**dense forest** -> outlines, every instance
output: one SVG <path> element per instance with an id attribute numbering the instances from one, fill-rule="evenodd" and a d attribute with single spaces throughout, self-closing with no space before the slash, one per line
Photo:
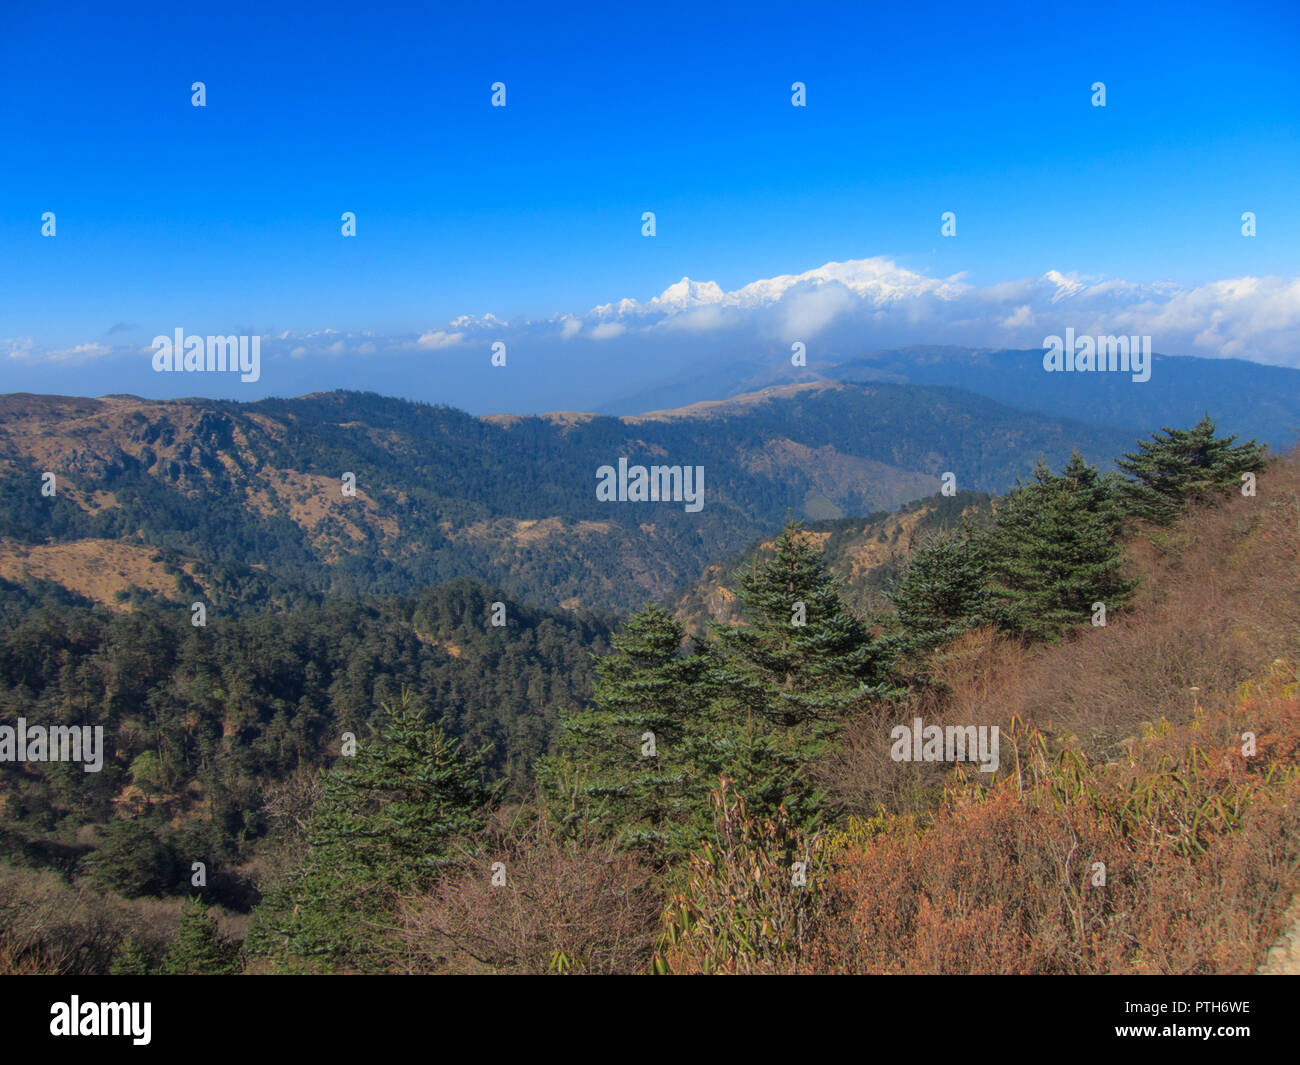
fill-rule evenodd
<path id="1" fill-rule="evenodd" d="M 408 597 L 339 601 L 271 614 L 212 620 L 197 628 L 189 611 L 146 603 L 128 613 L 50 600 L 9 614 L 0 635 L 0 720 L 102 726 L 111 739 L 102 769 L 92 774 L 71 763 L 0 763 L 4 816 L 0 837 L 5 857 L 69 871 L 91 856 L 106 886 L 147 881 L 154 890 L 177 890 L 185 878 L 107 871 L 104 847 L 129 864 L 137 860 L 141 839 L 171 855 L 190 854 L 222 867 L 239 863 L 266 833 L 265 799 L 268 788 L 333 761 L 346 731 L 363 743 L 373 730 L 377 705 L 402 698 L 478 753 L 483 777 L 518 795 L 530 783 L 532 762 L 547 751 L 561 711 L 590 697 L 593 657 L 606 647 L 609 626 L 601 618 L 523 607 L 466 580 Z M 91 851 L 83 830 L 92 823 L 108 827 L 104 846 Z"/>
<path id="2" fill-rule="evenodd" d="M 7 602 L 0 648 L 0 719 L 103 725 L 111 740 L 99 774 L 65 762 L 0 765 L 4 830 L 0 888 L 0 967 L 27 972 L 1247 972 L 1258 960 L 1292 891 L 1300 846 L 1298 534 L 1300 463 L 1218 434 L 1208 418 L 1189 430 L 1161 430 L 1104 472 L 1079 454 L 1039 465 L 1004 497 L 947 499 L 910 512 L 904 548 L 865 596 L 857 573 L 837 571 L 853 545 L 882 535 L 882 515 L 810 526 L 795 518 L 724 570 L 740 615 L 710 621 L 651 602 L 622 620 L 528 608 L 469 580 L 402 597 L 364 597 L 191 623 L 190 613 L 148 599 L 118 613 L 31 583 Z M 894 729 L 915 717 L 964 734 L 994 727 L 1002 733 L 1001 761 L 900 756 Z"/>

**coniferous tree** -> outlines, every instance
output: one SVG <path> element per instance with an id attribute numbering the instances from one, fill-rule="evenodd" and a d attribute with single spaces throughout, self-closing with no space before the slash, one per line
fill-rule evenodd
<path id="1" fill-rule="evenodd" d="M 727 725 L 728 771 L 753 809 L 770 814 L 782 801 L 797 824 L 812 824 L 819 815 L 816 798 L 804 766 L 825 748 L 848 714 L 889 691 L 884 650 L 862 621 L 850 612 L 840 594 L 840 586 L 798 522 L 790 521 L 776 539 L 773 556 L 765 562 L 757 560 L 740 574 L 738 592 L 747 622 L 743 627 L 716 629 L 720 654 L 715 704 Z"/>
<path id="2" fill-rule="evenodd" d="M 1138 452 L 1125 454 L 1116 464 L 1132 479 L 1124 481 L 1124 508 L 1127 513 L 1159 525 L 1171 525 L 1187 504 L 1240 489 L 1242 473 L 1259 473 L 1265 466 L 1265 449 L 1253 440 L 1234 446 L 1237 436 L 1217 437 L 1215 422 L 1208 415 L 1189 430 L 1164 428 L 1149 439 L 1138 442 Z"/>
<path id="3" fill-rule="evenodd" d="M 394 903 L 400 894 L 429 888 L 448 864 L 452 844 L 483 827 L 478 812 L 490 797 L 479 778 L 477 758 L 466 753 L 435 724 L 427 723 L 404 691 L 398 706 L 384 708 L 385 719 L 379 736 L 359 742 L 356 753 L 323 775 L 323 792 L 307 828 L 308 855 L 301 871 L 273 889 L 255 915 L 249 938 L 249 952 L 271 956 L 291 968 L 312 957 L 328 967 L 383 970 Z"/>
<path id="4" fill-rule="evenodd" d="M 1122 575 L 1123 557 L 1119 541 L 1120 519 L 1112 480 L 1101 476 L 1075 451 L 1061 476 L 1053 475 L 1045 463 L 1039 461 L 1031 481 L 1019 483 L 998 508 L 985 550 L 992 576 L 991 589 L 999 621 L 1007 629 L 1033 639 L 1057 639 L 1067 628 L 1088 620 L 1097 601 L 1111 611 L 1127 603 L 1136 584 Z"/>
<path id="5" fill-rule="evenodd" d="M 122 942 L 114 954 L 109 970 L 109 975 L 148 975 L 151 970 L 151 964 L 148 956 L 142 948 L 138 945 L 133 937 L 128 935 Z"/>
<path id="6" fill-rule="evenodd" d="M 899 656 L 912 657 L 926 654 L 970 629 L 991 620 L 991 599 L 987 585 L 989 574 L 984 539 L 971 528 L 965 527 L 959 530 L 942 530 L 929 536 L 914 549 L 900 578 L 885 594 L 895 609 L 893 622 L 898 631 L 889 641 Z"/>
<path id="7" fill-rule="evenodd" d="M 740 573 L 738 590 L 747 625 L 717 630 L 731 688 L 747 699 L 753 711 L 784 727 L 833 725 L 866 695 L 886 692 L 883 652 L 862 621 L 849 611 L 840 593 L 840 583 L 831 573 L 799 522 L 790 521 L 775 541 L 773 558 L 755 562 Z"/>
<path id="8" fill-rule="evenodd" d="M 575 787 L 586 817 L 625 842 L 658 857 L 679 857 L 694 847 L 710 824 L 709 789 L 719 758 L 706 690 L 708 659 L 704 653 L 682 655 L 683 626 L 663 608 L 651 604 L 632 616 L 612 641 L 613 651 L 596 663 L 597 682 L 591 707 L 562 717 L 558 752 L 579 771 Z M 549 791 L 571 776 L 556 759 L 546 761 L 540 774 Z"/>
<path id="9" fill-rule="evenodd" d="M 235 975 L 242 971 L 239 944 L 222 937 L 215 919 L 200 899 L 192 898 L 183 905 L 177 932 L 165 957 L 164 968 L 166 973 L 188 975 Z"/>

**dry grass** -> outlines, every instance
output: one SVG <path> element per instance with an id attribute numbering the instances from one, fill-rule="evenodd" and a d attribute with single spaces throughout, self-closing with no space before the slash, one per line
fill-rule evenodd
<path id="1" fill-rule="evenodd" d="M 1019 726 L 1013 738 L 1012 772 L 989 790 L 959 773 L 932 819 L 909 815 L 852 827 L 832 865 L 829 909 L 837 918 L 824 922 L 822 939 L 805 963 L 815 971 L 898 973 L 1238 973 L 1251 971 L 1263 955 L 1300 880 L 1300 674 L 1293 664 L 1275 665 L 1260 685 L 1248 685 L 1231 709 L 1205 712 L 1185 726 L 1163 723 L 1133 745 L 1124 761 L 1099 765 L 1069 751 L 1053 757 L 1036 731 Z M 1243 756 L 1241 734 L 1254 732 L 1258 751 Z"/>
<path id="2" fill-rule="evenodd" d="M 1030 722 L 1046 735 L 1054 749 L 1074 748 L 1096 762 L 1117 759 L 1146 722 L 1190 722 L 1195 708 L 1226 709 L 1235 699 L 1238 686 L 1276 658 L 1300 655 L 1300 455 L 1278 461 L 1259 481 L 1257 498 L 1233 497 L 1221 505 L 1198 508 L 1171 530 L 1138 529 L 1127 547 L 1130 570 L 1142 580 L 1130 610 L 1110 615 L 1106 627 L 1083 627 L 1059 645 L 1030 647 L 986 629 L 970 633 L 937 654 L 933 670 L 941 689 L 915 697 L 910 705 L 847 726 L 843 748 L 816 769 L 831 796 L 851 812 L 867 816 L 880 807 L 891 813 L 926 809 L 935 803 L 942 771 L 930 766 L 892 763 L 888 757 L 888 726 L 921 715 L 927 723 L 997 725 L 1006 731 L 1014 719 Z"/>
<path id="3" fill-rule="evenodd" d="M 648 965 L 661 900 L 648 868 L 632 855 L 620 852 L 609 841 L 564 839 L 543 810 L 532 806 L 504 813 L 472 853 L 465 856 L 432 893 L 402 900 L 400 923 L 406 954 L 400 965 L 407 972 L 548 974 L 579 973 L 606 974 L 644 972 Z M 505 885 L 492 884 L 492 867 L 497 861 L 504 865 Z"/>

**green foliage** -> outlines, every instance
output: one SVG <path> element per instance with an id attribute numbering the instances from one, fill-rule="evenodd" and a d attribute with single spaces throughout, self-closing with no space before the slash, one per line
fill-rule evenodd
<path id="1" fill-rule="evenodd" d="M 109 970 L 110 975 L 147 975 L 154 970 L 147 952 L 131 936 L 127 936 L 120 945 L 113 957 Z"/>
<path id="2" fill-rule="evenodd" d="M 1123 482 L 1123 505 L 1127 513 L 1159 525 L 1170 525 L 1188 504 L 1228 494 L 1241 488 L 1243 473 L 1259 473 L 1265 466 L 1265 449 L 1253 440 L 1234 446 L 1237 436 L 1216 437 L 1216 423 L 1207 415 L 1190 430 L 1164 428 L 1149 439 L 1138 442 L 1138 452 L 1125 454 L 1116 464 L 1131 478 Z"/>
<path id="3" fill-rule="evenodd" d="M 912 553 L 901 578 L 886 594 L 894 607 L 894 623 L 899 632 L 890 642 L 900 656 L 911 657 L 925 654 L 990 619 L 991 601 L 987 586 L 989 568 L 983 539 L 969 526 L 958 530 L 942 530 L 925 538 Z"/>
<path id="4" fill-rule="evenodd" d="M 104 768 L 93 774 L 72 763 L 0 763 L 0 796 L 7 826 L 23 839 L 73 841 L 59 826 L 100 823 L 117 833 L 122 790 L 134 784 L 160 816 L 187 826 L 207 860 L 238 864 L 267 830 L 262 800 L 266 789 L 302 769 L 314 770 L 336 755 L 342 732 L 363 733 L 377 705 L 396 699 L 404 686 L 418 690 L 421 704 L 449 734 L 485 751 L 485 770 L 519 796 L 531 788 L 534 761 L 549 750 L 562 708 L 589 698 L 595 678 L 591 655 L 606 647 L 608 628 L 600 617 L 539 609 L 502 599 L 502 593 L 464 580 L 410 597 L 341 602 L 233 619 L 210 611 L 206 629 L 193 629 L 186 610 L 169 611 L 152 604 L 126 614 L 59 603 L 32 604 L 0 628 L 0 719 L 104 727 Z M 140 855 L 128 847 L 111 859 L 109 877 L 133 894 L 143 889 L 128 874 L 155 846 L 144 840 Z M 490 603 L 505 601 L 507 626 L 489 626 Z"/>
<path id="5" fill-rule="evenodd" d="M 256 912 L 249 938 L 249 952 L 269 956 L 292 968 L 301 959 L 315 959 L 332 969 L 382 970 L 392 943 L 389 932 L 397 895 L 431 888 L 449 862 L 452 845 L 482 827 L 479 811 L 490 797 L 480 780 L 477 760 L 422 717 L 405 692 L 399 704 L 386 710 L 380 734 L 360 741 L 356 754 L 324 774 L 322 795 L 307 828 L 308 855 L 302 868 L 274 887 Z"/>
<path id="6" fill-rule="evenodd" d="M 655 973 L 742 974 L 790 974 L 798 971 L 800 959 L 815 935 L 823 913 L 826 870 L 819 837 L 801 834 L 781 808 L 767 819 L 749 814 L 746 802 L 724 775 L 712 794 L 715 818 L 713 831 L 680 875 L 681 887 L 672 893 L 662 919 L 660 940 L 652 966 Z"/>
<path id="7" fill-rule="evenodd" d="M 756 562 L 739 576 L 739 593 L 747 623 L 744 627 L 717 629 L 729 692 L 755 714 L 786 727 L 807 726 L 810 731 L 822 731 L 818 726 L 832 725 L 868 693 L 883 692 L 883 655 L 861 620 L 850 613 L 842 600 L 840 581 L 829 572 L 820 552 L 809 542 L 800 523 L 791 520 L 777 537 L 773 557 L 765 563 Z"/>
<path id="8" fill-rule="evenodd" d="M 743 571 L 738 584 L 747 624 L 737 628 L 716 626 L 717 643 L 703 652 L 682 656 L 683 627 L 664 610 L 650 606 L 636 615 L 614 642 L 615 652 L 598 666 L 599 679 L 594 706 L 565 718 L 560 758 L 548 767 L 548 782 L 557 806 L 611 828 L 623 839 L 671 858 L 680 858 L 700 839 L 709 817 L 707 786 L 721 771 L 736 780 L 754 810 L 769 816 L 781 809 L 799 825 L 814 824 L 827 813 L 811 780 L 810 763 L 827 749 L 847 716 L 888 692 L 883 651 L 864 624 L 845 607 L 836 581 L 798 523 L 791 521 L 777 538 L 772 555 Z M 642 736 L 653 731 L 658 757 L 642 758 Z"/>
<path id="9" fill-rule="evenodd" d="M 1070 627 L 1088 620 L 1094 602 L 1102 602 L 1111 613 L 1130 599 L 1136 583 L 1122 576 L 1123 556 L 1119 541 L 1120 519 L 1111 479 L 1102 477 L 1076 452 L 1060 476 L 1053 475 L 1045 463 L 1038 462 L 1033 479 L 1016 487 L 997 509 L 996 520 L 985 549 L 992 574 L 992 591 L 999 620 L 1006 629 L 1032 639 L 1056 640 Z"/>
<path id="10" fill-rule="evenodd" d="M 798 824 L 810 824 L 820 816 L 816 795 L 801 767 L 823 751 L 848 714 L 888 692 L 884 649 L 843 603 L 838 582 L 798 522 L 790 521 L 777 538 L 773 556 L 765 562 L 757 561 L 740 575 L 739 592 L 747 624 L 742 627 L 716 627 L 721 665 L 714 678 L 719 717 L 729 725 L 727 769 L 756 811 L 770 814 L 783 803 Z"/>
<path id="11" fill-rule="evenodd" d="M 243 971 L 239 945 L 222 936 L 216 920 L 200 899 L 194 898 L 186 902 L 182 910 L 176 935 L 167 953 L 164 964 L 165 973 L 173 975 L 236 975 Z M 129 942 L 120 956 L 123 966 L 139 965 L 142 961 L 137 952 L 128 950 Z"/>
<path id="12" fill-rule="evenodd" d="M 95 884 L 129 898 L 145 895 L 160 895 L 170 892 L 181 878 L 179 859 L 167 834 L 167 825 L 157 816 L 110 821 L 99 849 L 86 859 L 86 865 Z"/>
<path id="13" fill-rule="evenodd" d="M 708 782 L 718 763 L 715 728 L 704 689 L 709 659 L 704 653 L 682 654 L 683 630 L 680 623 L 660 607 L 651 605 L 633 615 L 613 640 L 613 652 L 598 662 L 593 706 L 563 717 L 559 742 L 560 757 L 581 767 L 582 777 L 576 788 L 587 818 L 624 842 L 656 857 L 684 855 L 697 843 L 707 823 Z M 541 780 L 561 803 L 569 781 L 561 765 L 552 762 Z"/>

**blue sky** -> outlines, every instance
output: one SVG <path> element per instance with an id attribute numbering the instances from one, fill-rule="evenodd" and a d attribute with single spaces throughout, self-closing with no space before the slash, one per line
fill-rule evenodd
<path id="1" fill-rule="evenodd" d="M 1048 272 L 1195 286 L 1242 275 L 1295 277 L 1300 236 L 1300 16 L 1294 3 L 1205 4 L 563 5 L 357 5 L 5 5 L 0 19 L 0 338 L 27 338 L 38 347 L 140 343 L 169 330 L 426 332 L 461 314 L 542 317 L 630 297 L 645 301 L 685 274 L 728 289 L 831 262 L 882 256 L 930 278 L 962 273 L 981 286 Z M 939 237 L 939 215 L 956 211 L 958 237 Z M 342 211 L 357 212 L 358 237 L 339 236 Z M 41 212 L 57 212 L 58 237 L 40 237 Z M 508 107 L 489 107 L 491 83 L 506 82 Z M 1257 212 L 1259 236 L 1240 236 L 1243 210 Z M 807 83 L 808 107 L 790 107 L 790 84 Z M 207 83 L 207 108 L 190 106 L 192 81 Z M 641 237 L 640 214 L 656 211 L 658 235 Z M 1106 83 L 1107 107 L 1090 106 L 1091 83 Z"/>

